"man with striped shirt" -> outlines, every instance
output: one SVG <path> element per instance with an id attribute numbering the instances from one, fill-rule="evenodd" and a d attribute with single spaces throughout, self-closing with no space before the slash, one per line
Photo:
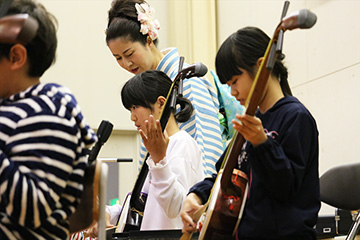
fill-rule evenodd
<path id="1" fill-rule="evenodd" d="M 26 43 L 22 41 L 7 42 L 0 40 L 0 239 L 67 239 L 69 234 L 69 226 L 68 217 L 74 212 L 83 189 L 82 181 L 85 168 L 87 164 L 86 151 L 96 140 L 96 136 L 84 119 L 79 106 L 71 92 L 66 88 L 56 84 L 40 84 L 40 78 L 54 61 L 57 44 L 55 19 L 42 5 L 30 0 L 14 0 L 6 14 L 28 13 L 39 25 L 35 36 Z"/>

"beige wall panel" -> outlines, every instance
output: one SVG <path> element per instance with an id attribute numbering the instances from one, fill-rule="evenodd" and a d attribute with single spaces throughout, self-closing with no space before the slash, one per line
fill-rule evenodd
<path id="1" fill-rule="evenodd" d="M 240 1 L 232 0 L 218 0 L 218 31 L 219 45 L 229 36 L 240 28 L 248 26 L 255 26 L 260 28 L 270 36 L 271 38 L 280 20 L 284 1 L 280 0 L 265 1 L 258 1 L 244 0 Z M 308 50 L 307 35 L 317 30 L 314 29 L 308 30 L 301 30 L 297 29 L 292 31 L 287 31 L 284 36 L 284 40 L 283 51 L 286 56 L 284 63 L 289 69 L 289 82 L 292 87 L 303 83 L 307 77 L 307 57 L 306 53 Z M 298 11 L 301 9 L 306 8 L 306 1 L 298 0 L 300 1 L 291 1 L 288 11 L 288 14 Z"/>
<path id="2" fill-rule="evenodd" d="M 360 140 L 357 135 L 360 131 L 360 97 L 359 93 L 360 85 L 360 66 L 359 65 L 344 70 L 331 75 L 327 76 L 303 86 L 296 88 L 293 92 L 306 106 L 310 110 L 317 122 L 320 135 L 320 173 L 324 173 L 329 167 L 347 163 L 359 162 L 357 151 L 360 145 Z"/>
<path id="3" fill-rule="evenodd" d="M 324 77 L 299 87 L 293 89 L 293 93 L 305 104 L 312 113 L 317 122 L 319 131 L 319 171 L 320 175 L 330 168 L 336 166 L 352 163 L 359 162 L 358 151 L 360 144 L 359 134 L 360 130 L 360 97 L 359 93 L 360 85 L 360 64 L 354 66 Z M 323 203 L 320 214 L 333 214 L 335 209 Z"/>
<path id="4" fill-rule="evenodd" d="M 309 5 L 314 5 L 313 8 L 318 16 L 318 22 L 314 30 L 308 39 L 309 49 L 308 55 L 309 79 L 315 79 L 333 73 L 360 63 L 360 47 L 359 43 L 360 33 L 360 17 L 359 13 L 360 9 L 360 1 L 344 0 L 346 1 L 335 0 L 331 1 L 309 1 Z"/>
<path id="5" fill-rule="evenodd" d="M 206 76 L 213 83 L 213 78 L 210 73 L 210 70 L 215 70 L 215 54 L 217 49 L 216 46 L 216 4 L 215 0 L 181 0 L 179 1 L 168 1 L 169 21 L 169 29 L 168 33 L 169 41 L 172 47 L 177 47 L 180 55 L 185 57 L 185 62 L 191 64 L 195 62 L 201 62 L 207 66 L 209 70 Z"/>
<path id="6" fill-rule="evenodd" d="M 249 26 L 256 26 L 265 31 L 268 35 L 272 35 L 276 27 L 280 20 L 284 1 L 280 0 L 259 0 L 255 1 L 251 0 L 218 0 L 217 4 L 218 8 L 217 14 L 218 20 L 218 33 L 219 43 L 221 43 L 231 34 L 242 27 Z M 288 13 L 294 12 L 305 7 L 305 1 L 300 0 L 296 1 L 291 1 Z"/>

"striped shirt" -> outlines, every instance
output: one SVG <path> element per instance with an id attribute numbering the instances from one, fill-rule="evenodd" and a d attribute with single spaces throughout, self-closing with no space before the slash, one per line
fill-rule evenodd
<path id="1" fill-rule="evenodd" d="M 2 101 L 0 107 L 0 239 L 24 239 L 28 240 L 35 239 L 66 239 L 69 234 L 68 216 L 74 212 L 79 200 L 83 188 L 82 180 L 87 162 L 85 149 L 90 147 L 97 139 L 95 134 L 87 124 L 75 99 L 69 90 L 56 84 L 39 84 L 31 87 Z"/>
<path id="2" fill-rule="evenodd" d="M 194 112 L 191 118 L 185 123 L 179 123 L 179 128 L 189 133 L 197 142 L 202 152 L 204 175 L 207 176 L 211 176 L 211 174 L 216 172 L 215 168 L 215 164 L 223 152 L 223 146 L 218 115 L 219 104 L 216 92 L 211 83 L 204 77 L 195 77 L 188 79 L 184 79 L 183 84 L 183 96 L 191 101 L 194 109 Z M 179 55 L 176 48 L 170 48 L 163 51 L 165 55 L 158 65 L 156 70 L 164 71 L 171 79 L 175 78 L 178 72 L 179 64 Z M 141 165 L 146 154 L 146 149 L 141 140 L 140 157 L 139 163 Z M 184 68 L 188 66 L 188 64 L 184 63 Z"/>

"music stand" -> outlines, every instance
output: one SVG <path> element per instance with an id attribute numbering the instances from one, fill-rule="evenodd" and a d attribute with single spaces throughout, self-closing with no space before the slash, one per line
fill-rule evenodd
<path id="1" fill-rule="evenodd" d="M 360 186 L 360 163 L 356 163 L 354 164 L 350 164 L 334 167 L 325 172 L 320 178 L 320 195 L 321 201 L 330 205 L 336 208 L 347 210 L 357 210 L 356 218 L 345 240 L 353 240 L 355 237 L 359 227 L 360 223 L 360 195 L 357 191 Z"/>

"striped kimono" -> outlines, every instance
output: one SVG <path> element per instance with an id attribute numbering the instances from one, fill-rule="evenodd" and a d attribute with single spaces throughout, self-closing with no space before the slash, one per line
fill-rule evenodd
<path id="1" fill-rule="evenodd" d="M 0 105 L 0 239 L 24 239 L 28 240 L 37 239 L 49 240 L 54 239 L 67 239 L 69 234 L 69 224 L 67 219 L 77 206 L 83 189 L 82 181 L 87 161 L 85 149 L 90 147 L 96 140 L 96 136 L 92 130 L 86 123 L 75 99 L 69 90 L 56 84 L 40 84 L 31 87 L 20 93 L 3 100 Z"/>
<path id="2" fill-rule="evenodd" d="M 186 123 L 179 123 L 179 128 L 189 133 L 196 141 L 201 149 L 203 160 L 202 162 L 205 176 L 211 176 L 211 174 L 216 172 L 215 168 L 215 164 L 223 152 L 223 146 L 219 121 L 218 116 L 218 111 L 219 105 L 216 92 L 211 83 L 204 77 L 195 77 L 183 80 L 183 93 L 184 97 L 190 100 L 194 108 L 194 112 L 191 118 Z M 163 50 L 165 56 L 160 62 L 156 70 L 164 71 L 171 79 L 175 78 L 178 72 L 179 62 L 179 55 L 176 48 L 170 48 Z M 140 158 L 139 163 L 141 166 L 146 153 L 146 149 L 141 140 Z M 183 69 L 189 64 L 184 63 Z"/>

